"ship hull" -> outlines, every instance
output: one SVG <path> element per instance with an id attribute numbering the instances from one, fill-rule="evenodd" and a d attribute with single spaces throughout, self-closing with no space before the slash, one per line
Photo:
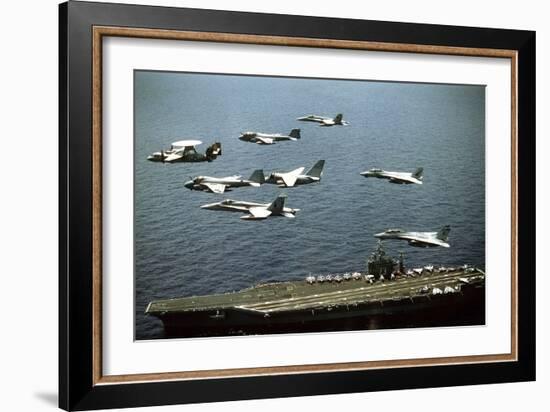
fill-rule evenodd
<path id="1" fill-rule="evenodd" d="M 171 312 L 154 315 L 163 321 L 164 329 L 164 337 L 190 337 L 315 332 L 385 329 L 431 327 L 479 325 L 485 325 L 485 285 L 463 286 L 459 293 L 454 293 L 434 295 L 428 294 L 411 298 L 362 303 L 310 309 L 292 310 L 266 315 L 237 308 L 212 309 L 189 312 Z"/>

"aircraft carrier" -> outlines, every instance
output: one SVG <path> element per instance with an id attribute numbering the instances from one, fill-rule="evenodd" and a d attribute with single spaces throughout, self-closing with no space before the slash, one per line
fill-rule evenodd
<path id="1" fill-rule="evenodd" d="M 485 324 L 485 273 L 481 269 L 465 265 L 458 267 L 436 267 L 430 266 L 405 270 L 402 254 L 398 261 L 387 255 L 380 244 L 368 259 L 366 271 L 314 276 L 310 275 L 303 280 L 261 284 L 235 292 L 202 296 L 194 296 L 149 302 L 145 312 L 162 320 L 166 337 L 210 336 L 321 331 L 341 331 L 367 329 L 471 325 Z"/>

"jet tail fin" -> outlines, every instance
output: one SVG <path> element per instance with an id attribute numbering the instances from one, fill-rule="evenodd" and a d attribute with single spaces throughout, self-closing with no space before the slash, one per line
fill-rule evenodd
<path id="1" fill-rule="evenodd" d="M 292 129 L 289 134 L 289 136 L 294 138 L 299 139 L 301 138 L 301 133 L 300 135 L 301 129 Z"/>
<path id="2" fill-rule="evenodd" d="M 222 147 L 220 142 L 215 142 L 210 146 L 206 149 L 205 156 L 209 162 L 210 161 L 216 159 L 217 157 L 222 155 Z"/>
<path id="3" fill-rule="evenodd" d="M 337 114 L 333 120 L 337 124 L 342 122 L 343 118 L 343 114 Z"/>
<path id="4" fill-rule="evenodd" d="M 319 160 L 306 174 L 306 175 L 319 178 L 322 176 L 323 169 L 325 162 L 325 160 Z"/>
<path id="5" fill-rule="evenodd" d="M 279 213 L 279 214 L 283 212 L 285 201 L 287 196 L 283 194 L 281 195 L 280 195 L 269 205 L 268 210 L 272 212 L 273 213 Z"/>
<path id="6" fill-rule="evenodd" d="M 423 176 L 423 169 L 424 168 L 420 167 L 418 168 L 417 168 L 415 172 L 414 172 L 412 176 L 417 179 L 420 180 L 422 180 Z"/>
<path id="7" fill-rule="evenodd" d="M 258 169 L 253 172 L 249 179 L 250 181 L 261 184 L 265 183 L 265 178 L 264 173 L 262 169 Z"/>
<path id="8" fill-rule="evenodd" d="M 445 225 L 447 226 L 442 227 L 437 233 L 436 237 L 441 240 L 445 242 L 448 240 L 448 236 L 450 232 L 451 228 L 449 225 Z"/>

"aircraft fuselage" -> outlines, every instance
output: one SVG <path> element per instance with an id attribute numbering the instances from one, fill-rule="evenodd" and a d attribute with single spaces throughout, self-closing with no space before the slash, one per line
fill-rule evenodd
<path id="1" fill-rule="evenodd" d="M 389 180 L 391 183 L 400 184 L 422 184 L 421 175 L 420 178 L 416 177 L 413 173 L 403 172 L 398 172 L 386 171 L 378 169 L 372 169 L 361 173 L 361 175 L 367 178 L 372 177 Z"/>
<path id="2" fill-rule="evenodd" d="M 214 210 L 234 212 L 242 212 L 246 213 L 252 208 L 263 208 L 268 209 L 271 204 L 269 203 L 260 203 L 243 201 L 239 201 L 227 199 L 221 202 L 203 205 L 201 208 L 210 210 Z M 300 210 L 296 209 L 285 207 L 284 206 L 280 212 L 276 211 L 277 210 L 272 211 L 272 215 L 282 215 L 283 213 L 287 213 L 294 214 Z"/>
<path id="3" fill-rule="evenodd" d="M 411 246 L 418 247 L 451 247 L 447 242 L 447 236 L 450 230 L 449 226 L 445 226 L 441 232 L 409 232 L 398 229 L 390 229 L 380 233 L 375 234 L 374 236 L 382 240 L 406 240 Z"/>
<path id="4" fill-rule="evenodd" d="M 294 186 L 313 183 L 321 181 L 319 177 L 308 176 L 306 175 L 301 175 L 296 178 L 296 183 L 295 181 Z M 269 177 L 266 179 L 266 183 L 275 184 L 280 184 L 281 182 L 281 173 L 271 173 Z"/>
<path id="5" fill-rule="evenodd" d="M 281 141 L 295 141 L 300 139 L 300 129 L 294 129 L 287 135 L 278 133 L 272 134 L 257 132 L 249 131 L 241 133 L 239 137 L 240 140 L 247 142 L 269 145 Z"/>
<path id="6" fill-rule="evenodd" d="M 218 184 L 226 186 L 226 190 L 229 188 L 233 188 L 247 186 L 259 186 L 259 184 L 246 179 L 244 179 L 240 176 L 233 176 L 221 178 L 212 177 L 208 176 L 199 176 L 185 183 L 184 186 L 192 190 L 208 190 L 204 184 L 207 183 Z"/>
<path id="7" fill-rule="evenodd" d="M 315 122 L 320 124 L 320 126 L 328 126 L 328 127 L 336 125 L 347 125 L 348 123 L 344 121 L 341 114 L 340 114 L 333 118 L 315 115 L 310 115 L 297 118 L 298 121 L 302 121 Z"/>

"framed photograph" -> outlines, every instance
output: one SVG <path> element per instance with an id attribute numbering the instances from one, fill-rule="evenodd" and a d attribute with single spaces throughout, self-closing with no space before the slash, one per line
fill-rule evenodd
<path id="1" fill-rule="evenodd" d="M 60 4 L 60 408 L 79 410 L 535 380 L 535 32 L 524 31 L 82 2 Z"/>

